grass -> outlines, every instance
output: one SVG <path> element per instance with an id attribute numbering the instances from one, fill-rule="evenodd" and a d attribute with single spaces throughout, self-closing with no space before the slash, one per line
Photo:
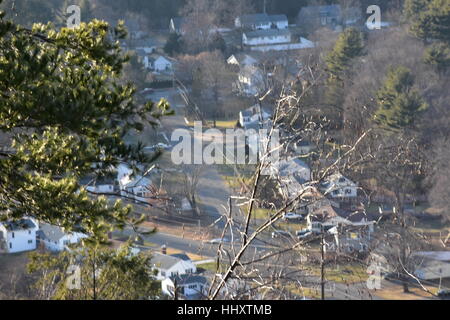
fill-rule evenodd
<path id="1" fill-rule="evenodd" d="M 236 126 L 237 122 L 238 121 L 234 119 L 232 120 L 216 120 L 216 126 L 215 128 L 220 129 L 234 129 Z M 214 128 L 214 120 L 206 120 L 208 126 L 212 128 Z M 187 125 L 187 126 L 192 127 L 194 126 L 194 121 L 189 121 Z"/>
<path id="2" fill-rule="evenodd" d="M 365 267 L 361 265 L 357 264 L 350 264 L 346 265 L 338 266 L 334 269 L 326 268 L 325 271 L 325 276 L 327 281 L 332 281 L 332 282 L 348 284 L 357 283 L 363 282 L 367 280 L 369 276 Z M 308 269 L 311 273 L 317 276 L 320 276 L 320 269 L 316 266 L 310 266 Z"/>
<path id="3" fill-rule="evenodd" d="M 421 289 L 417 288 L 409 288 L 410 293 L 404 293 L 402 285 L 395 285 L 389 288 L 376 291 L 376 295 L 381 298 L 388 300 L 422 300 L 433 297 L 430 294 Z M 437 288 L 430 287 L 426 288 L 435 294 L 436 294 L 438 290 Z"/>
<path id="4" fill-rule="evenodd" d="M 208 262 L 210 263 L 201 264 L 197 265 L 197 268 L 216 273 L 217 271 L 220 273 L 222 273 L 226 271 L 227 267 L 225 264 L 219 264 L 219 270 L 217 270 L 217 263 L 215 262 Z"/>
<path id="5" fill-rule="evenodd" d="M 319 289 L 313 288 L 302 287 L 293 283 L 289 283 L 291 284 L 287 284 L 284 288 L 293 294 L 297 296 L 302 297 L 313 299 L 320 299 L 321 297 L 321 293 Z"/>

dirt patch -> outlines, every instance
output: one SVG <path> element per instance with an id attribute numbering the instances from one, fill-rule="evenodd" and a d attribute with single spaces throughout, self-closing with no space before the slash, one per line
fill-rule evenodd
<path id="1" fill-rule="evenodd" d="M 30 282 L 30 278 L 26 271 L 26 266 L 28 262 L 28 253 L 20 253 L 16 254 L 0 254 L 0 299 L 24 299 L 28 298 L 30 293 L 29 290 L 31 284 Z"/>
<path id="2" fill-rule="evenodd" d="M 204 228 L 200 229 L 198 227 L 178 226 L 175 227 L 160 223 L 148 222 L 144 222 L 141 226 L 147 229 L 152 229 L 156 228 L 160 232 L 180 237 L 197 241 L 202 241 L 209 240 L 214 238 L 214 234 L 210 231 L 205 230 Z"/>

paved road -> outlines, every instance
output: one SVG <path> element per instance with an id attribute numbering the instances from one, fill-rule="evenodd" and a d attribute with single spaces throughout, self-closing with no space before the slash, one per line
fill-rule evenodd
<path id="1" fill-rule="evenodd" d="M 220 175 L 215 166 L 211 166 L 205 165 L 199 181 L 198 190 L 198 196 L 201 203 L 201 207 L 202 213 L 207 215 L 213 220 L 218 219 L 227 212 L 228 200 L 231 194 L 229 187 Z M 165 245 L 178 250 L 192 253 L 214 259 L 217 255 L 217 245 L 213 245 L 199 241 L 182 238 L 162 233 L 158 233 L 144 238 L 147 241 L 153 243 L 159 246 Z M 174 89 L 167 89 L 165 90 L 158 90 L 148 98 L 156 102 L 163 98 L 167 99 L 176 113 L 175 116 L 167 117 L 162 121 L 162 135 L 171 138 L 172 132 L 176 129 L 189 129 L 186 125 L 184 118 L 185 115 L 184 106 L 177 103 L 176 97 L 179 93 Z M 326 295 L 328 299 L 350 300 L 371 299 L 380 299 L 375 296 L 370 296 L 365 283 L 355 284 L 348 286 L 337 283 L 329 283 L 327 286 L 328 290 Z M 252 258 L 252 255 L 268 252 L 273 247 L 269 244 L 272 240 L 266 235 L 263 241 L 257 240 L 254 244 L 248 251 L 244 258 Z M 260 272 L 265 274 L 268 264 L 272 266 L 269 262 L 254 265 L 260 267 Z M 223 220 L 217 224 L 218 231 L 223 229 L 226 221 Z M 287 262 L 279 268 L 298 268 L 298 266 L 292 266 Z M 239 240 L 239 233 L 236 226 L 233 233 L 235 238 Z M 312 276 L 310 280 L 316 283 L 320 283 L 320 278 Z M 224 245 L 224 249 L 232 255 L 229 245 Z M 124 234 L 131 235 L 131 229 Z M 194 135 L 194 139 L 198 140 L 200 137 Z"/>

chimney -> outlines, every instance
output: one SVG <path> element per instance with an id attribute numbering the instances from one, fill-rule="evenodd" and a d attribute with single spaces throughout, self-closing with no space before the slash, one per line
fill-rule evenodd
<path id="1" fill-rule="evenodd" d="M 161 248 L 161 253 L 165 255 L 167 254 L 167 249 L 166 245 L 163 245 Z"/>

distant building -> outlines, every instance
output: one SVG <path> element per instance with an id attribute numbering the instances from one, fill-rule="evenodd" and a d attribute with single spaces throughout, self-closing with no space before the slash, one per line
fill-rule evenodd
<path id="1" fill-rule="evenodd" d="M 303 7 L 300 11 L 297 18 L 297 25 L 302 27 L 308 31 L 313 31 L 318 28 L 325 27 L 335 30 L 343 29 L 342 27 L 358 26 L 363 25 L 363 17 L 361 9 L 357 7 L 350 7 L 344 8 L 339 5 L 326 5 L 322 6 L 311 6 Z"/>
<path id="2" fill-rule="evenodd" d="M 227 60 L 228 65 L 234 65 L 240 68 L 242 68 L 248 66 L 257 66 L 259 62 L 256 58 L 246 53 L 237 53 L 239 54 L 234 54 L 230 56 Z"/>
<path id="3" fill-rule="evenodd" d="M 242 38 L 243 36 L 243 44 L 249 46 L 266 45 L 270 44 L 274 44 L 291 43 L 291 32 L 287 29 L 268 29 L 266 30 L 260 30 L 244 32 Z"/>
<path id="4" fill-rule="evenodd" d="M 62 228 L 45 223 L 41 225 L 37 234 L 40 243 L 44 244 L 45 248 L 53 252 L 60 252 L 68 249 L 69 245 L 78 243 L 83 239 L 88 237 L 85 234 L 76 232 L 64 232 Z"/>
<path id="5" fill-rule="evenodd" d="M 446 279 L 450 278 L 450 251 L 430 251 L 428 252 L 417 252 L 413 254 L 413 258 L 415 262 L 416 268 L 414 273 L 419 279 L 426 280 L 433 280 Z"/>
<path id="6" fill-rule="evenodd" d="M 196 267 L 187 255 L 169 255 L 157 252 L 152 254 L 151 264 L 152 263 L 154 269 L 158 271 L 156 278 L 159 280 L 161 280 L 172 277 L 176 277 L 181 275 L 190 274 L 194 274 L 198 271 Z"/>
<path id="7" fill-rule="evenodd" d="M 259 122 L 263 122 L 269 120 L 271 116 L 271 114 L 267 111 L 263 109 L 257 104 L 245 110 L 244 110 L 239 113 L 239 124 L 240 124 L 242 128 L 246 128 L 250 123 Z"/>
<path id="8" fill-rule="evenodd" d="M 348 200 L 354 199 L 357 197 L 358 185 L 354 182 L 339 173 L 335 173 L 327 178 L 321 184 L 320 188 L 324 195 L 329 196 L 335 199 Z"/>
<path id="9" fill-rule="evenodd" d="M 274 164 L 272 170 L 272 177 L 276 179 L 281 178 L 281 179 L 286 178 L 297 178 L 302 181 L 306 182 L 311 180 L 311 170 L 307 164 L 301 160 L 297 158 L 288 158 L 279 161 L 279 162 Z"/>
<path id="10" fill-rule="evenodd" d="M 170 32 L 179 34 L 180 35 L 181 35 L 185 34 L 186 30 L 186 18 L 180 17 L 175 17 L 170 20 L 169 28 Z"/>
<path id="11" fill-rule="evenodd" d="M 170 297 L 174 297 L 176 287 L 178 297 L 183 298 L 189 300 L 199 300 L 207 296 L 208 283 L 207 279 L 203 276 L 195 274 L 184 274 L 176 276 L 172 277 L 169 277 L 163 280 L 161 284 L 162 286 L 162 292 Z"/>
<path id="12" fill-rule="evenodd" d="M 288 28 L 288 20 L 286 15 L 269 15 L 265 13 L 259 14 L 251 14 L 243 15 L 235 19 L 235 27 L 245 29 L 256 30 L 279 29 L 284 29 Z"/>
<path id="13" fill-rule="evenodd" d="M 16 253 L 35 250 L 37 248 L 36 239 L 36 233 L 38 229 L 38 223 L 30 218 L 25 218 L 18 221 L 15 221 L 0 223 L 0 252 L 4 251 L 8 253 Z"/>
<path id="14" fill-rule="evenodd" d="M 298 15 L 297 21 L 297 25 L 305 28 L 310 30 L 322 27 L 329 27 L 334 29 L 343 22 L 341 18 L 342 14 L 341 5 L 326 5 L 324 6 L 311 6 L 303 7 L 300 11 Z"/>
<path id="15" fill-rule="evenodd" d="M 264 75 L 261 69 L 257 67 L 250 65 L 242 67 L 238 74 L 238 80 L 236 83 L 236 89 L 242 94 L 250 96 L 254 96 L 266 90 L 266 83 L 264 80 Z"/>
<path id="16" fill-rule="evenodd" d="M 150 57 L 149 60 L 149 69 L 154 70 L 152 71 L 159 72 L 172 71 L 173 69 L 173 62 L 167 58 L 163 56 L 159 55 L 161 56 Z"/>

